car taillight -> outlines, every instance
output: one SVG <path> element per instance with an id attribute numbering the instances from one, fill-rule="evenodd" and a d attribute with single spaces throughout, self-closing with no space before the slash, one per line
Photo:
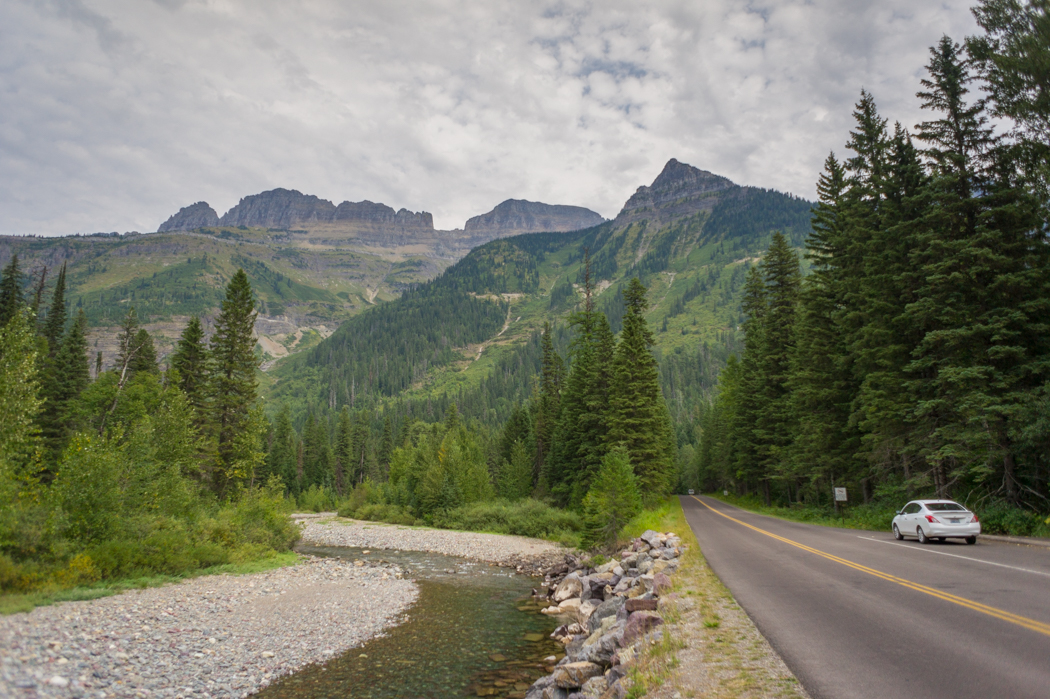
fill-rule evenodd
<path id="1" fill-rule="evenodd" d="M 925 518 L 931 523 L 940 523 L 938 519 L 931 515 L 925 515 Z"/>
<path id="2" fill-rule="evenodd" d="M 978 523 L 979 519 L 976 513 L 973 513 L 970 522 L 973 523 Z"/>

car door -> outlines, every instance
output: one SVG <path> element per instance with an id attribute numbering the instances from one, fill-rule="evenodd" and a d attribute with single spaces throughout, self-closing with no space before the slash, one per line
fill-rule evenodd
<path id="1" fill-rule="evenodd" d="M 916 515 L 922 509 L 918 503 L 912 502 L 906 505 L 902 512 L 902 522 L 899 528 L 902 534 L 915 536 L 917 523 Z"/>

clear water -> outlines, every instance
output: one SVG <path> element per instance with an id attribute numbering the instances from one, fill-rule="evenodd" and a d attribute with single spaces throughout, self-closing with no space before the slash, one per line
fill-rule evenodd
<path id="1" fill-rule="evenodd" d="M 420 593 L 416 602 L 407 612 L 407 620 L 385 634 L 322 665 L 314 665 L 278 681 L 255 696 L 265 699 L 309 698 L 354 699 L 423 699 L 472 696 L 486 696 L 519 699 L 534 680 L 551 670 L 542 660 L 550 656 L 561 657 L 562 647 L 548 638 L 557 621 L 540 613 L 530 594 L 538 581 L 506 569 L 451 556 L 430 553 L 375 550 L 365 555 L 363 548 L 305 548 L 304 553 L 370 561 L 387 561 L 401 566 L 419 585 Z"/>

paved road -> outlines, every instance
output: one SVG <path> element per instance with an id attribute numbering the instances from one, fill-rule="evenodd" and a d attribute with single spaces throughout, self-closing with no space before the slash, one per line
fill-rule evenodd
<path id="1" fill-rule="evenodd" d="M 686 517 L 709 564 L 815 699 L 894 698 L 938 699 L 1050 697 L 1050 549 L 980 541 L 974 547 L 950 542 L 921 545 L 914 541 L 896 542 L 890 534 L 814 526 L 753 514 L 709 498 L 681 497 Z"/>

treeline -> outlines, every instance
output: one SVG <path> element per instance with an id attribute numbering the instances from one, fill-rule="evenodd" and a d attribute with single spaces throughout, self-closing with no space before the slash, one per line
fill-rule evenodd
<path id="1" fill-rule="evenodd" d="M 0 276 L 0 590 L 24 592 L 137 575 L 181 573 L 208 566 L 251 559 L 289 548 L 298 535 L 283 513 L 284 493 L 279 482 L 265 487 L 259 482 L 267 424 L 258 405 L 252 291 L 242 270 L 229 283 L 211 342 L 206 344 L 199 319 L 191 319 L 165 372 L 161 371 L 151 336 L 140 326 L 133 307 L 124 316 L 113 369 L 101 372 L 102 355 L 94 356 L 94 380 L 85 337 L 87 319 L 80 308 L 71 322 L 67 316 L 66 271 L 61 269 L 45 305 L 43 283 L 26 293 L 26 282 L 15 255 Z"/>
<path id="2" fill-rule="evenodd" d="M 775 238 L 762 262 L 750 270 L 744 303 L 746 340 L 741 359 L 732 358 L 720 377 L 718 398 L 702 418 L 703 436 L 692 476 L 698 486 L 762 495 L 767 502 L 827 503 L 833 486 L 848 486 L 856 499 L 900 500 L 918 494 L 964 498 L 975 504 L 992 499 L 1047 512 L 1050 457 L 1050 248 L 1047 244 L 1050 112 L 1046 98 L 1045 67 L 1050 51 L 1047 5 L 988 2 L 974 11 L 986 34 L 960 45 L 945 36 L 933 50 L 919 97 L 930 116 L 911 133 L 899 124 L 890 130 L 870 94 L 861 92 L 845 163 L 830 155 L 818 185 L 820 195 L 805 253 L 813 272 L 803 279 L 798 258 L 783 235 Z M 1010 132 L 999 136 L 989 125 L 993 119 L 1009 120 Z"/>

